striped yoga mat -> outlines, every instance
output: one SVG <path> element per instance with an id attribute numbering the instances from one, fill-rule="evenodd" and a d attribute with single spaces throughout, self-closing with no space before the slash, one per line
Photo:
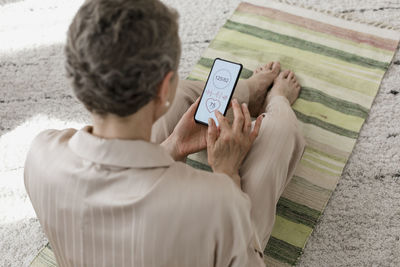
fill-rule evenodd
<path id="1" fill-rule="evenodd" d="M 292 69 L 303 87 L 299 98 L 293 106 L 307 142 L 307 148 L 291 182 L 286 189 L 278 203 L 276 220 L 272 235 L 264 252 L 265 260 L 268 266 L 282 266 L 295 265 L 312 231 L 336 186 L 363 124 L 367 116 L 384 74 L 388 68 L 398 44 L 400 34 L 388 28 L 380 28 L 337 18 L 327 14 L 276 2 L 251 0 L 240 4 L 232 16 L 221 29 L 187 79 L 206 80 L 214 58 L 218 57 L 242 63 L 244 67 L 241 78 L 248 78 L 256 67 L 270 61 L 280 61 L 283 69 Z M 50 248 L 46 246 L 32 262 L 32 266 L 57 266 Z M 189 156 L 187 163 L 197 168 L 210 170 L 204 152 Z"/>
<path id="2" fill-rule="evenodd" d="M 382 79 L 391 62 L 398 45 L 399 33 L 392 30 L 379 28 L 334 17 L 327 14 L 276 2 L 251 0 L 240 4 L 232 16 L 221 29 L 190 74 L 189 79 L 198 80 L 206 80 L 214 58 L 219 57 L 241 63 L 245 66 L 241 78 L 248 78 L 255 68 L 270 61 L 280 61 L 283 69 L 292 69 L 303 87 L 301 93 L 293 107 L 302 128 L 307 144 L 306 150 L 291 182 L 287 187 L 278 203 L 276 220 L 272 234 L 264 253 L 266 266 L 280 266 L 295 265 L 309 237 L 337 184 L 348 158 L 352 151 L 361 128 L 367 116 Z M 205 153 L 199 153 L 191 156 L 190 164 L 208 169 Z"/>

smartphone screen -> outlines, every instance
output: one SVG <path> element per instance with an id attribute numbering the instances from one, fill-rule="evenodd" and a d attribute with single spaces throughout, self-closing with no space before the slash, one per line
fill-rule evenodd
<path id="1" fill-rule="evenodd" d="M 241 72 L 242 68 L 241 64 L 228 61 L 222 59 L 216 58 L 214 62 L 209 75 L 198 106 L 194 118 L 196 122 L 208 125 L 208 119 L 213 118 L 217 126 L 218 122 L 214 114 L 215 110 L 218 110 L 225 116 L 229 104 Z"/>

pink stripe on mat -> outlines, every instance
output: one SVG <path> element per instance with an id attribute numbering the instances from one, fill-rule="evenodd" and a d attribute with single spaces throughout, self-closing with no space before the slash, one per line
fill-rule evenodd
<path id="1" fill-rule="evenodd" d="M 397 41 L 390 39 L 378 37 L 374 35 L 363 33 L 348 29 L 339 27 L 333 25 L 310 19 L 303 17 L 298 16 L 275 9 L 265 7 L 257 6 L 246 2 L 242 2 L 238 7 L 237 11 L 250 13 L 267 17 L 303 27 L 307 29 L 336 36 L 340 38 L 350 40 L 359 43 L 364 43 L 379 48 L 391 51 L 395 51 L 397 48 Z"/>

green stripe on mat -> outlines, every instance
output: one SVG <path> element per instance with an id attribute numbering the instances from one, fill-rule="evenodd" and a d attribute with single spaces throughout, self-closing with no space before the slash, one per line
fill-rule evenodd
<path id="1" fill-rule="evenodd" d="M 291 37 L 253 26 L 239 23 L 228 20 L 226 24 L 222 27 L 229 29 L 234 30 L 257 37 L 262 39 L 267 40 L 300 49 L 302 50 L 324 55 L 331 57 L 337 58 L 344 61 L 349 62 L 355 63 L 361 66 L 372 68 L 378 68 L 384 70 L 388 69 L 389 63 L 382 62 L 352 54 L 336 49 L 307 41 L 299 38 Z"/>
<path id="2" fill-rule="evenodd" d="M 300 223 L 312 227 L 314 227 L 318 220 L 321 214 L 321 212 L 300 204 L 294 202 L 286 198 L 282 197 L 278 201 L 276 214 L 280 216 L 285 218 L 293 222 Z"/>
<path id="3" fill-rule="evenodd" d="M 306 152 L 311 153 L 317 154 L 321 156 L 329 158 L 335 161 L 340 162 L 345 164 L 346 163 L 346 159 L 341 157 L 337 156 L 327 153 L 324 152 L 319 149 L 316 149 L 309 146 L 306 147 Z"/>
<path id="4" fill-rule="evenodd" d="M 311 227 L 304 225 L 300 223 L 296 223 L 280 216 L 276 214 L 275 223 L 271 235 L 272 236 L 288 243 L 294 246 L 299 247 L 304 247 L 305 243 L 312 231 Z"/>
<path id="5" fill-rule="evenodd" d="M 322 211 L 325 206 L 326 202 L 331 194 L 330 190 L 320 187 L 314 184 L 299 176 L 295 175 L 290 182 L 283 193 L 282 197 L 288 199 L 293 202 L 310 208 L 317 211 Z"/>
<path id="6" fill-rule="evenodd" d="M 297 247 L 271 236 L 264 251 L 264 254 L 281 261 L 287 263 L 291 265 L 295 264 L 298 258 L 302 253 L 302 248 Z"/>
<path id="7" fill-rule="evenodd" d="M 294 110 L 296 115 L 299 120 L 305 123 L 311 124 L 324 129 L 331 132 L 344 136 L 354 139 L 358 138 L 358 132 L 356 132 L 342 128 L 338 126 L 325 122 L 317 118 L 305 115 L 302 113 L 295 110 Z"/>
<path id="8" fill-rule="evenodd" d="M 326 106 L 342 113 L 350 115 L 357 116 L 364 119 L 368 116 L 368 110 L 360 105 L 341 99 L 328 95 L 318 90 L 312 88 L 306 87 L 302 87 L 299 97 L 301 99 L 320 103 Z"/>
<path id="9" fill-rule="evenodd" d="M 204 170 L 210 172 L 212 172 L 212 168 L 208 165 L 202 163 L 191 159 L 189 158 L 186 159 L 186 164 L 187 164 L 197 169 Z"/>

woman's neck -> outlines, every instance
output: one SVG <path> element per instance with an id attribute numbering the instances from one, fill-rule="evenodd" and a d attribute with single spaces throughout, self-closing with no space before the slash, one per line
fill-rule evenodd
<path id="1" fill-rule="evenodd" d="M 151 102 L 149 104 L 143 107 L 135 113 L 126 117 L 120 117 L 115 115 L 109 114 L 103 117 L 93 114 L 92 113 L 93 121 L 93 129 L 92 134 L 98 137 L 108 139 L 142 140 L 150 141 L 152 125 L 155 121 L 154 117 L 154 108 Z"/>

